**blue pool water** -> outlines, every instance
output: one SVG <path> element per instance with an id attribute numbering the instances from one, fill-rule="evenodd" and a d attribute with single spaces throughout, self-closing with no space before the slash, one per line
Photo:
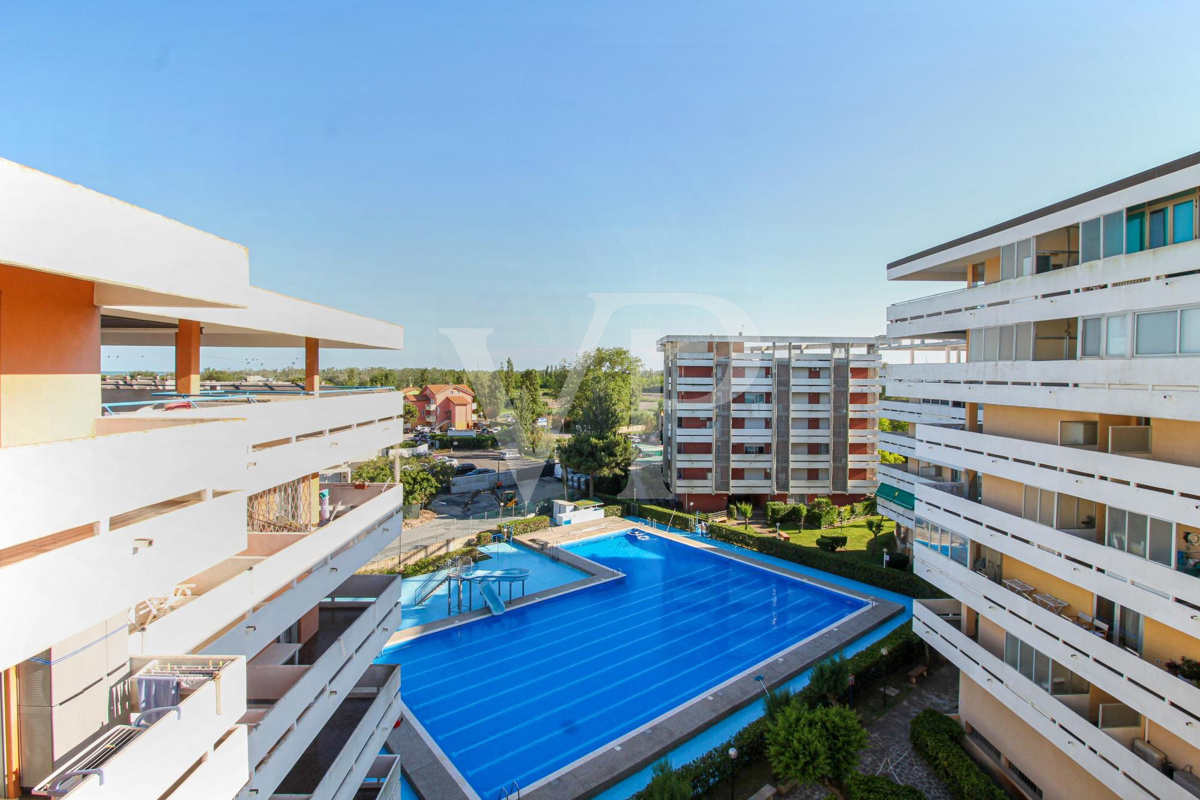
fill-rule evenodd
<path id="1" fill-rule="evenodd" d="M 655 536 L 641 541 L 619 534 L 578 542 L 568 549 L 623 573 L 627 577 L 470 624 L 434 633 L 385 651 L 379 661 L 404 664 L 404 702 L 480 796 L 491 799 L 514 780 L 525 787 L 865 607 L 864 601 Z"/>

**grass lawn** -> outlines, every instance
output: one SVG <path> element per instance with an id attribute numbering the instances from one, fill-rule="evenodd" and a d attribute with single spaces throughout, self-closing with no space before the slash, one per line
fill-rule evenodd
<path id="1" fill-rule="evenodd" d="M 867 549 L 872 537 L 864 519 L 833 528 L 818 530 L 798 530 L 797 525 L 793 523 L 781 525 L 781 529 L 789 534 L 791 542 L 802 546 L 816 548 L 816 538 L 825 535 L 844 535 L 848 538 L 845 548 L 837 552 L 847 557 L 878 564 L 882 564 L 882 555 L 868 553 Z M 881 542 L 886 542 L 890 545 L 894 543 L 895 522 L 884 518 L 884 528 L 879 538 Z"/>

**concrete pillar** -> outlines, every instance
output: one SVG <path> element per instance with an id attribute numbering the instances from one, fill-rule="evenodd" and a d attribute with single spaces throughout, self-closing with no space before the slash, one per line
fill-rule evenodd
<path id="1" fill-rule="evenodd" d="M 305 342 L 305 388 L 307 392 L 318 393 L 320 386 L 319 339 L 306 337 Z"/>
<path id="2" fill-rule="evenodd" d="M 175 339 L 175 392 L 183 394 L 197 394 L 200 390 L 200 361 L 201 327 L 200 322 L 180 319 Z"/>

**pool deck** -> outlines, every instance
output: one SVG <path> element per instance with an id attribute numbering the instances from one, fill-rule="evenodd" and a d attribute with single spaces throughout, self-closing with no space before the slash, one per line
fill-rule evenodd
<path id="1" fill-rule="evenodd" d="M 700 696 L 530 785 L 521 789 L 521 796 L 530 800 L 570 800 L 593 797 L 623 781 L 723 719 L 758 699 L 763 689 L 754 677 L 761 675 L 768 688 L 780 685 L 842 649 L 845 645 L 903 611 L 903 606 L 739 553 L 717 548 L 703 541 L 655 530 L 655 535 L 873 603 L 826 630 L 778 654 Z M 477 797 L 454 768 L 405 708 L 403 725 L 388 738 L 389 747 L 401 754 L 402 769 L 417 793 L 425 800 L 473 800 Z M 635 527 L 635 523 L 617 517 L 592 525 L 566 526 L 519 537 L 523 542 L 536 537 L 556 545 Z M 542 600 L 622 575 L 562 550 L 562 561 L 589 573 L 589 578 L 514 601 L 511 606 Z M 423 626 L 422 633 L 490 615 L 486 610 Z M 417 628 L 395 634 L 389 645 L 412 638 Z M 604 577 L 595 572 L 599 569 L 613 574 Z"/>

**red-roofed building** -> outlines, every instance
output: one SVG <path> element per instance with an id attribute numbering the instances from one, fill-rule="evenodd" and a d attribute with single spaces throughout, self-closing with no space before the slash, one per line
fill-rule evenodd
<path id="1" fill-rule="evenodd" d="M 402 389 L 406 400 L 414 404 L 418 411 L 418 424 L 427 425 L 436 430 L 469 430 L 474 427 L 476 406 L 474 393 L 468 386 L 456 384 L 433 384 L 417 389 L 413 387 Z"/>

